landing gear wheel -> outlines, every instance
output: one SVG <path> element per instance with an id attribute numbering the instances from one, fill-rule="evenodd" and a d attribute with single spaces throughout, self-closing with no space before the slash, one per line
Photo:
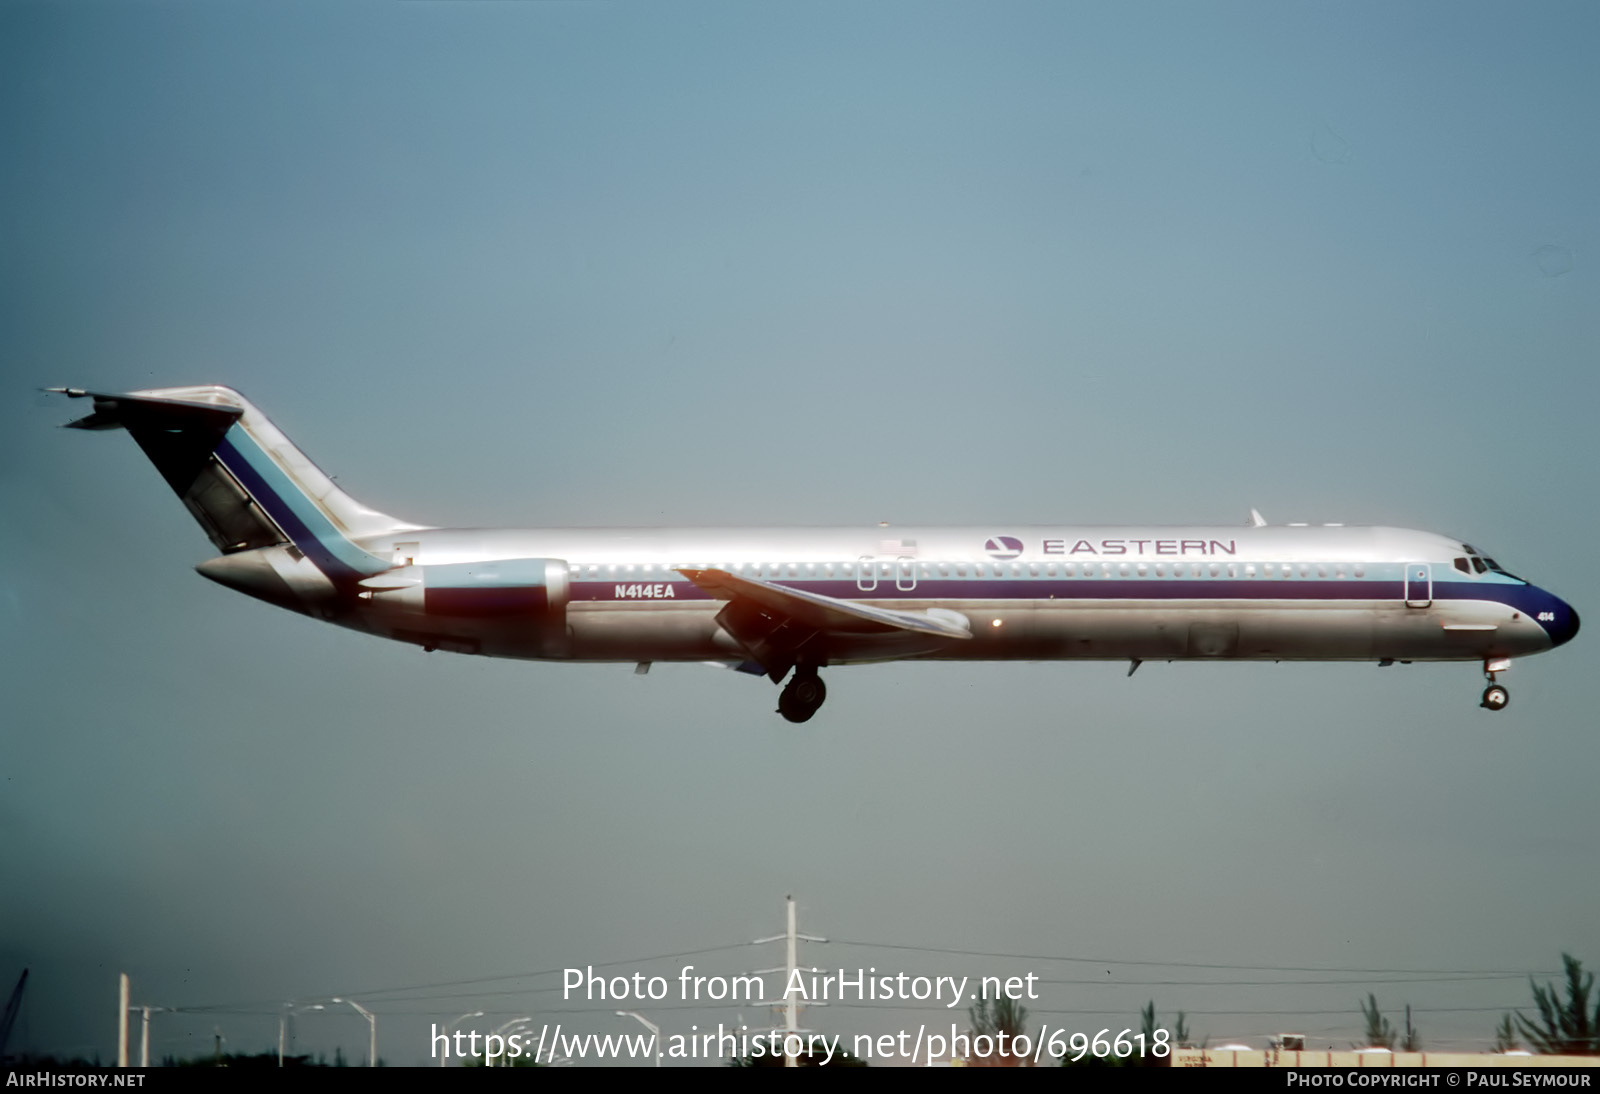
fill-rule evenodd
<path id="1" fill-rule="evenodd" d="M 825 701 L 826 688 L 822 680 L 814 672 L 809 674 L 797 674 L 780 693 L 778 712 L 791 723 L 802 723 L 810 719 Z"/>
<path id="2" fill-rule="evenodd" d="M 1495 684 L 1485 689 L 1482 696 L 1481 707 L 1493 711 L 1497 711 L 1506 707 L 1509 702 L 1509 691 L 1501 685 Z"/>

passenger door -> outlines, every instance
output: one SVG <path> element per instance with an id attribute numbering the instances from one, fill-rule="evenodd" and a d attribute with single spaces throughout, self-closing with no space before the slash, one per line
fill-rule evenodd
<path id="1" fill-rule="evenodd" d="M 1431 568 L 1429 563 L 1411 563 L 1406 566 L 1404 586 L 1405 603 L 1408 608 L 1428 608 L 1431 604 Z"/>

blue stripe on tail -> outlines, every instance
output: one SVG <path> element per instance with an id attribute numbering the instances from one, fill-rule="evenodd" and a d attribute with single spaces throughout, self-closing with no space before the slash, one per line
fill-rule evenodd
<path id="1" fill-rule="evenodd" d="M 354 545 L 241 426 L 233 424 L 215 448 L 216 457 L 307 558 L 336 583 L 344 583 L 392 569 L 392 564 Z"/>

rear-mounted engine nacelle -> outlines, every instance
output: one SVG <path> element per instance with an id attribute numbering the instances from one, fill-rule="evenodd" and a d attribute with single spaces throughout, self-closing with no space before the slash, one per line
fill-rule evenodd
<path id="1" fill-rule="evenodd" d="M 360 597 L 375 605 L 403 612 L 460 618 L 517 618 L 562 616 L 569 600 L 568 568 L 565 561 L 556 559 L 504 559 L 484 562 L 405 566 L 362 580 Z"/>

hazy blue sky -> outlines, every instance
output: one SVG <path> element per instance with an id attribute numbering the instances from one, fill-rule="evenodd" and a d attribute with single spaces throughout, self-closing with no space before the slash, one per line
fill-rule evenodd
<path id="1" fill-rule="evenodd" d="M 133 975 L 135 1002 L 226 1010 L 155 1020 L 157 1054 L 269 1047 L 282 1001 L 348 993 L 379 1012 L 380 1054 L 400 1064 L 424 1059 L 427 1023 L 477 1009 L 620 1033 L 610 1005 L 561 1003 L 552 976 L 378 992 L 736 944 L 781 930 L 784 893 L 798 895 L 803 930 L 866 944 L 807 948 L 808 962 L 924 973 L 1034 971 L 1051 982 L 1031 1011 L 1056 1029 L 1128 1025 L 1149 997 L 1214 1043 L 1295 1028 L 1340 1047 L 1357 1038 L 1367 990 L 1397 1019 L 1407 1002 L 1431 1047 L 1481 1045 L 1567 950 L 1600 967 L 1595 636 L 1513 669 L 1505 713 L 1479 711 L 1477 666 L 1147 665 L 902 665 L 832 671 L 829 707 L 802 729 L 777 719 L 770 684 L 706 668 L 537 665 L 429 655 L 278 612 L 194 575 L 210 546 L 129 439 L 58 430 L 79 408 L 35 394 L 47 383 L 113 389 L 215 381 L 239 387 L 356 497 L 430 525 L 1243 522 L 1251 505 L 1273 519 L 1395 524 L 1461 535 L 1595 618 L 1600 302 L 1599 8 L 1570 4 L 76 4 L 13 2 L 0 7 L 0 635 L 0 988 L 34 969 L 14 1047 L 112 1055 L 117 971 Z M 952 1015 L 872 1006 L 812 1012 L 815 1027 L 849 1036 Z M 362 1055 L 365 1025 L 350 1011 L 302 1018 L 299 1048 Z M 1134 963 L 1510 972 L 1501 980 L 1207 969 Z M 782 960 L 767 946 L 618 968 L 748 970 Z M 671 1034 L 736 1012 L 645 1007 Z"/>

